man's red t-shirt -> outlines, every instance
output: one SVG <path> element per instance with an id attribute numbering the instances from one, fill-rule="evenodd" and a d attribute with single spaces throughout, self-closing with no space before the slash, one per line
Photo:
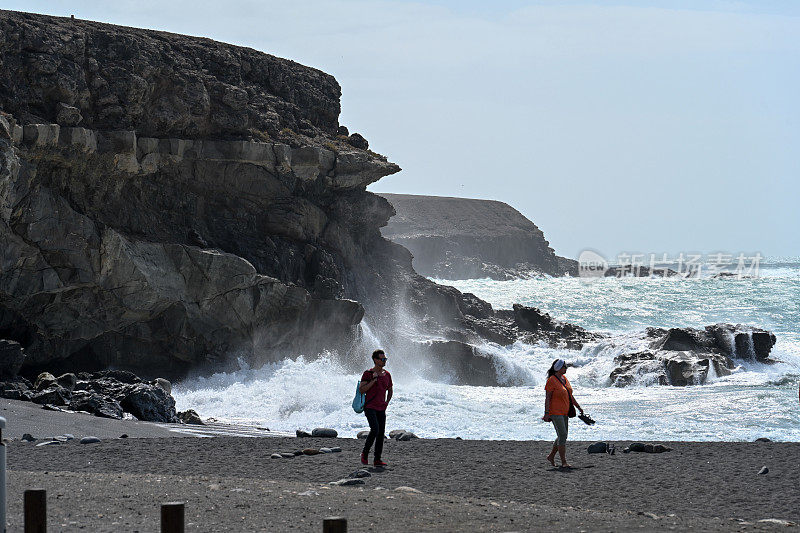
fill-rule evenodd
<path id="1" fill-rule="evenodd" d="M 392 386 L 392 381 L 390 373 L 385 370 L 383 375 L 378 377 L 377 381 L 366 393 L 365 408 L 383 411 L 387 409 L 386 393 Z M 370 382 L 374 377 L 372 370 L 368 370 L 363 373 L 361 380 L 363 382 Z"/>

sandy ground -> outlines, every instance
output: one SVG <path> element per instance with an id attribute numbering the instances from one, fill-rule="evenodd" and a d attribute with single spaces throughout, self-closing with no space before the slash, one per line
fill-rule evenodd
<path id="1" fill-rule="evenodd" d="M 777 519 L 800 523 L 800 443 L 668 443 L 674 450 L 663 454 L 586 454 L 586 443 L 569 442 L 569 456 L 575 470 L 555 470 L 543 459 L 550 446 L 548 442 L 431 440 L 386 443 L 384 458 L 390 466 L 382 471 L 373 469 L 362 486 L 341 487 L 328 484 L 361 468 L 358 457 L 363 442 L 350 439 L 319 439 L 219 437 L 211 438 L 108 438 L 97 444 L 68 443 L 41 447 L 15 440 L 7 444 L 9 531 L 21 530 L 23 490 L 42 487 L 48 490 L 49 531 L 157 531 L 160 503 L 176 500 L 186 501 L 187 531 L 320 531 L 323 516 L 347 516 L 350 531 L 582 531 L 659 530 L 739 531 L 788 528 L 759 520 Z M 341 446 L 343 452 L 286 459 L 270 459 L 271 453 L 323 446 Z M 769 474 L 757 474 L 766 464 Z M 77 416 L 54 413 L 63 419 Z"/>

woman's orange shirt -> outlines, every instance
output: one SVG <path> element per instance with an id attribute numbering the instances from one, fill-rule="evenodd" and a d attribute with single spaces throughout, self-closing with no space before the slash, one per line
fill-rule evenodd
<path id="1" fill-rule="evenodd" d="M 571 393 L 572 388 L 565 375 L 563 379 L 566 384 L 566 389 L 556 376 L 552 376 L 546 381 L 545 390 L 553 393 L 550 404 L 550 415 L 568 415 L 570 402 L 567 390 L 568 388 Z"/>

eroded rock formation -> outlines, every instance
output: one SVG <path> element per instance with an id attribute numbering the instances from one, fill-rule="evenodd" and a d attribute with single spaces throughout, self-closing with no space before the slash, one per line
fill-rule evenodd
<path id="1" fill-rule="evenodd" d="M 711 373 L 717 376 L 728 376 L 737 365 L 737 360 L 770 363 L 769 355 L 776 341 L 775 335 L 765 330 L 744 325 L 714 324 L 700 330 L 689 328 L 648 328 L 647 335 L 651 340 L 648 350 L 616 356 L 614 360 L 618 367 L 610 374 L 610 382 L 618 387 L 642 382 L 643 377 L 662 385 L 684 386 L 704 384 Z"/>

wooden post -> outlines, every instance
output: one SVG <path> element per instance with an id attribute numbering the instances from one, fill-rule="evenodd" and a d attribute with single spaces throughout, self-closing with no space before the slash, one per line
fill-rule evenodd
<path id="1" fill-rule="evenodd" d="M 169 502 L 161 505 L 161 533 L 184 533 L 184 502 Z"/>
<path id="2" fill-rule="evenodd" d="M 346 518 L 340 517 L 328 517 L 323 520 L 323 533 L 347 533 L 347 522 Z"/>
<path id="3" fill-rule="evenodd" d="M 24 491 L 24 533 L 46 533 L 47 527 L 46 498 L 46 491 L 43 489 L 33 489 Z"/>

